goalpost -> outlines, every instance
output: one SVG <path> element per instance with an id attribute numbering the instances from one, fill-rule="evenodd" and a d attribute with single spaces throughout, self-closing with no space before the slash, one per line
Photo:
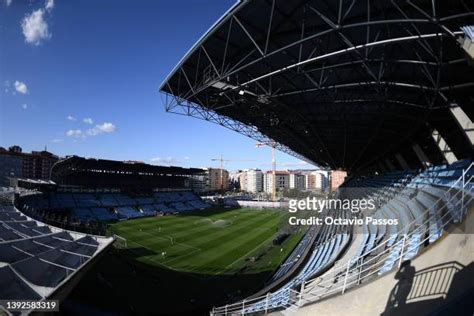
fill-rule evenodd
<path id="1" fill-rule="evenodd" d="M 125 238 L 115 234 L 113 236 L 115 239 L 114 246 L 117 248 L 126 248 L 128 247 L 127 240 Z"/>

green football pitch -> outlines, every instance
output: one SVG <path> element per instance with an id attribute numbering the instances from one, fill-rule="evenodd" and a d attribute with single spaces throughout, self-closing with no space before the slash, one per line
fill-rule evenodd
<path id="1" fill-rule="evenodd" d="M 262 272 L 276 269 L 291 251 L 302 237 L 303 232 L 293 232 L 281 245 L 275 246 L 272 241 L 281 232 L 284 227 L 288 227 L 288 212 L 276 210 L 233 209 L 235 210 L 222 210 L 202 211 L 191 214 L 181 215 L 173 215 L 130 220 L 117 223 L 110 226 L 109 233 L 118 235 L 126 240 L 127 253 L 134 259 L 144 264 L 158 266 L 179 271 L 205 275 L 221 275 L 239 272 L 252 273 Z"/>

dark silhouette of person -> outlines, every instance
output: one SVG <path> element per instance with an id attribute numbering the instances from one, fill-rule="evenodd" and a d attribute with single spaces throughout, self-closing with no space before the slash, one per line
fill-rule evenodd
<path id="1" fill-rule="evenodd" d="M 403 262 L 400 268 L 395 275 L 395 279 L 399 280 L 392 293 L 393 303 L 392 301 L 393 307 L 399 308 L 406 305 L 407 299 L 410 292 L 412 288 L 414 276 L 415 276 L 415 267 L 411 266 L 411 262 L 412 261 L 408 260 Z"/>
<path id="2" fill-rule="evenodd" d="M 402 312 L 407 303 L 408 296 L 412 288 L 414 276 L 415 276 L 415 268 L 411 265 L 411 261 L 407 260 L 402 263 L 400 268 L 397 272 L 394 278 L 399 281 L 392 290 L 389 297 L 386 307 L 385 311 L 380 316 L 386 316 L 397 315 Z"/>

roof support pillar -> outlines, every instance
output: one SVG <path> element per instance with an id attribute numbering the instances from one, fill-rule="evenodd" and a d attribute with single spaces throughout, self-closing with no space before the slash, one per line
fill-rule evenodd
<path id="1" fill-rule="evenodd" d="M 472 26 L 466 26 L 461 28 L 465 34 L 465 36 L 459 40 L 462 47 L 466 52 L 469 57 L 473 60 L 474 60 L 474 37 L 473 39 L 474 33 L 474 26 L 470 25 Z"/>
<path id="2" fill-rule="evenodd" d="M 429 160 L 427 156 L 419 145 L 420 144 L 414 144 L 412 147 L 413 150 L 423 166 L 425 168 L 429 167 L 431 165 Z"/>
<path id="3" fill-rule="evenodd" d="M 450 108 L 451 113 L 456 121 L 456 122 L 463 132 L 472 147 L 474 144 L 474 124 L 466 114 L 461 107 L 456 104 L 456 105 Z"/>
<path id="4" fill-rule="evenodd" d="M 445 160 L 450 164 L 458 160 L 457 159 L 457 158 L 445 140 L 437 130 L 433 130 L 432 135 L 432 137 L 436 145 L 439 149 Z"/>
<path id="5" fill-rule="evenodd" d="M 405 170 L 411 169 L 410 168 L 406 161 L 400 153 L 397 153 L 395 156 L 395 157 L 399 163 L 401 167 Z"/>
<path id="6" fill-rule="evenodd" d="M 382 172 L 382 173 L 387 171 L 387 167 L 384 165 L 382 161 L 379 161 L 377 164 L 378 169 Z"/>
<path id="7" fill-rule="evenodd" d="M 391 171 L 395 171 L 396 169 L 395 167 L 389 159 L 386 159 L 385 162 L 388 167 L 389 170 Z"/>

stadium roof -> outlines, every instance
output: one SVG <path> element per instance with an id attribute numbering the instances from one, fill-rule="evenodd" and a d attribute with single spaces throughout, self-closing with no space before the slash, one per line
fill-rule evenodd
<path id="1" fill-rule="evenodd" d="M 262 142 L 271 143 L 275 140 L 279 149 L 323 166 L 358 171 L 401 152 L 411 168 L 419 167 L 419 161 L 411 149 L 412 144 L 419 144 L 433 163 L 441 162 L 444 158 L 432 139 L 433 129 L 442 134 L 458 158 L 472 156 L 472 146 L 450 114 L 450 108 L 460 106 L 473 121 L 474 81 L 470 58 L 459 44 L 465 35 L 462 28 L 474 24 L 474 2 L 459 0 L 445 1 L 429 0 L 412 1 L 390 0 L 289 1 L 261 0 L 238 2 L 205 33 L 163 82 L 160 89 L 166 95 L 166 111 L 197 117 L 219 124 Z"/>
<path id="2" fill-rule="evenodd" d="M 194 168 L 186 168 L 175 166 L 162 166 L 152 165 L 136 161 L 119 161 L 102 159 L 86 158 L 75 156 L 70 156 L 56 163 L 54 167 L 55 170 L 62 169 L 66 170 L 70 169 L 75 170 L 104 171 L 111 172 L 115 172 L 127 174 L 161 174 L 184 175 L 191 175 L 204 172 L 204 169 Z"/>
<path id="3" fill-rule="evenodd" d="M 127 162 L 99 159 L 86 158 L 75 156 L 71 156 L 58 162 L 52 167 L 51 174 L 51 179 L 61 186 L 77 186 L 85 188 L 117 188 L 123 190 L 130 190 L 143 191 L 155 189 L 166 189 L 185 188 L 185 179 L 189 176 L 203 173 L 204 169 L 192 168 L 186 168 L 171 166 L 159 166 L 151 165 L 139 162 Z"/>

